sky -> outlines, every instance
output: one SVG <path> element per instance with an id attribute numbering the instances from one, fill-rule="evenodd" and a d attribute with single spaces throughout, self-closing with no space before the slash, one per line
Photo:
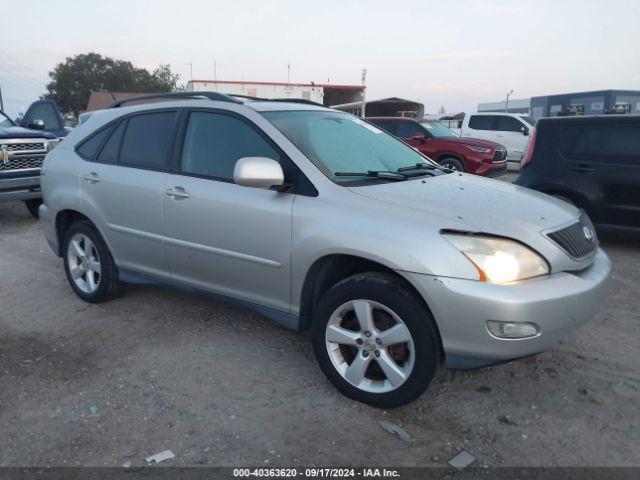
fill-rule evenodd
<path id="1" fill-rule="evenodd" d="M 193 79 L 213 79 L 215 63 L 218 80 L 287 81 L 287 64 L 291 64 L 290 81 L 360 85 L 362 68 L 367 68 L 367 99 L 396 96 L 425 103 L 425 112 L 436 113 L 443 105 L 448 113 L 475 111 L 479 102 L 503 100 L 508 91 L 513 90 L 512 98 L 601 89 L 640 89 L 640 0 L 440 0 L 368 1 L 245 0 L 228 1 L 56 0 L 0 0 L 0 13 L 12 13 L 0 23 L 0 84 L 7 112 L 13 117 L 46 91 L 48 72 L 67 57 L 91 51 L 121 59 L 151 70 L 161 63 L 169 63 L 185 84 L 191 77 L 189 62 L 193 65 Z"/>

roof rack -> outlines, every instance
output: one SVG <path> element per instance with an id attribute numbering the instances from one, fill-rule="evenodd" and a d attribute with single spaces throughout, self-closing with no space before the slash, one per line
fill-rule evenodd
<path id="1" fill-rule="evenodd" d="M 127 103 L 148 100 L 165 98 L 170 99 L 176 98 L 179 99 L 201 99 L 203 98 L 214 101 L 224 101 L 234 103 L 242 103 L 241 101 L 228 95 L 216 92 L 176 92 L 172 93 L 161 93 L 145 95 L 114 101 L 108 108 L 117 108 Z"/>
<path id="2" fill-rule="evenodd" d="M 274 99 L 265 99 L 268 101 L 286 102 L 291 103 L 297 103 L 313 105 L 322 107 L 326 107 L 325 106 L 319 103 L 309 100 L 298 98 L 276 98 Z"/>

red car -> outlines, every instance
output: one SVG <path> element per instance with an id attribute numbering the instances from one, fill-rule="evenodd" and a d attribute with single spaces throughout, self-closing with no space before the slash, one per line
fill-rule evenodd
<path id="1" fill-rule="evenodd" d="M 478 175 L 493 177 L 506 173 L 507 167 L 507 152 L 504 146 L 497 143 L 485 140 L 470 138 L 461 138 L 438 121 L 425 119 L 418 120 L 399 117 L 368 117 L 366 120 L 402 140 L 436 162 L 450 169 L 471 173 Z"/>

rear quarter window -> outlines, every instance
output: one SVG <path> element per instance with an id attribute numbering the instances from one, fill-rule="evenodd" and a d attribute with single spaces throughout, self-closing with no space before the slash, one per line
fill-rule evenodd
<path id="1" fill-rule="evenodd" d="M 640 162 L 640 124 L 611 124 L 609 125 L 578 125 L 562 127 L 561 132 L 562 146 L 565 154 L 569 156 L 598 156 L 605 160 L 626 157 L 637 158 Z"/>
<path id="2" fill-rule="evenodd" d="M 83 158 L 87 160 L 95 160 L 101 145 L 111 130 L 111 126 L 100 129 L 91 135 L 80 143 L 76 148 L 76 152 Z"/>

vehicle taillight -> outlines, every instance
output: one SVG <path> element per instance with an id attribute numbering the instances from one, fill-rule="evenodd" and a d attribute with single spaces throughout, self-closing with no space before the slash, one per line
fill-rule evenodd
<path id="1" fill-rule="evenodd" d="M 537 133 L 537 129 L 534 128 L 532 133 L 530 139 L 529 143 L 521 164 L 521 168 L 525 167 L 526 165 L 530 163 L 534 152 L 535 144 Z"/>

